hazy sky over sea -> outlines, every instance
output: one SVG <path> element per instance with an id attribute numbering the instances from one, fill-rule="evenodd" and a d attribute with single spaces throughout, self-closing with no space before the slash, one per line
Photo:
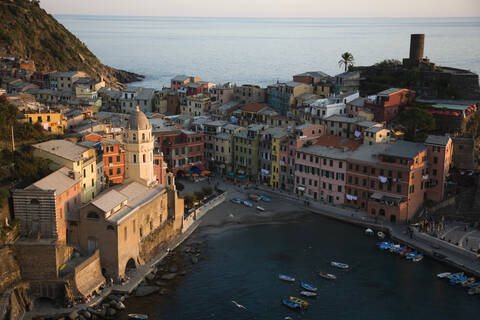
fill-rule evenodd
<path id="1" fill-rule="evenodd" d="M 50 13 L 59 14 L 123 15 L 128 16 L 181 16 L 204 17 L 457 17 L 480 16 L 480 0 L 350 0 L 335 1 L 329 0 L 206 0 L 202 1 L 194 0 L 86 0 L 79 1 L 53 0 L 41 0 L 41 6 Z"/>

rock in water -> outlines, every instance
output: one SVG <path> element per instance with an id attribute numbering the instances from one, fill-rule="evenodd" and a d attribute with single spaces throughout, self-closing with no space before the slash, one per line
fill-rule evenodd
<path id="1" fill-rule="evenodd" d="M 158 286 L 143 286 L 136 289 L 135 295 L 138 297 L 148 296 L 149 295 L 158 292 L 159 288 Z"/>
<path id="2" fill-rule="evenodd" d="M 106 314 L 111 317 L 115 315 L 117 312 L 116 310 L 112 308 L 108 308 Z"/>
<path id="3" fill-rule="evenodd" d="M 154 280 L 155 276 L 153 273 L 150 273 L 146 275 L 145 278 L 150 281 Z"/>
<path id="4" fill-rule="evenodd" d="M 169 272 L 174 273 L 178 271 L 178 267 L 176 266 L 172 266 L 169 268 Z"/>
<path id="5" fill-rule="evenodd" d="M 75 310 L 71 312 L 68 316 L 69 319 L 71 320 L 75 320 L 78 316 L 78 312 Z"/>
<path id="6" fill-rule="evenodd" d="M 164 280 L 171 280 L 175 278 L 176 277 L 176 273 L 169 273 L 162 275 L 161 279 Z"/>
<path id="7" fill-rule="evenodd" d="M 198 261 L 198 257 L 194 256 L 191 258 L 191 263 L 194 264 L 198 263 L 199 259 Z"/>

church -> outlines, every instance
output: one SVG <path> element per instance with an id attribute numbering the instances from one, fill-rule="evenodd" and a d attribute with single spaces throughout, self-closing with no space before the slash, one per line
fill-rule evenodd
<path id="1" fill-rule="evenodd" d="M 76 219 L 69 224 L 68 231 L 70 243 L 79 249 L 83 255 L 90 255 L 99 250 L 100 260 L 103 274 L 116 279 L 122 279 L 128 269 L 136 268 L 148 261 L 161 248 L 181 233 L 184 213 L 184 200 L 178 197 L 173 174 L 166 172 L 166 165 L 161 173 L 161 177 L 156 177 L 154 170 L 154 139 L 152 133 L 152 126 L 143 112 L 137 107 L 130 116 L 123 135 L 123 143 L 125 151 L 125 180 L 123 184 L 116 185 L 104 191 L 81 208 Z M 163 185 L 158 181 L 165 181 Z"/>

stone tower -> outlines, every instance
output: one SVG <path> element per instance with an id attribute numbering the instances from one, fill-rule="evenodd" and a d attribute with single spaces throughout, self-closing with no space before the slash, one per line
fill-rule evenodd
<path id="1" fill-rule="evenodd" d="M 153 185 L 156 181 L 154 173 L 153 162 L 154 139 L 152 135 L 152 127 L 145 115 L 137 106 L 136 110 L 131 113 L 124 135 L 124 145 L 126 150 L 125 157 L 126 170 L 125 173 L 126 179 L 135 181 L 148 186 Z"/>

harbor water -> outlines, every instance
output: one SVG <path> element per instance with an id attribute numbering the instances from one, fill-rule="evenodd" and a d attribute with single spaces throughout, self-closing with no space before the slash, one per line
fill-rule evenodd
<path id="1" fill-rule="evenodd" d="M 437 279 L 435 275 L 452 269 L 428 258 L 415 263 L 385 251 L 380 251 L 375 245 L 378 239 L 363 235 L 363 229 L 313 215 L 305 221 L 285 224 L 273 224 L 234 228 L 223 232 L 205 236 L 205 249 L 199 263 L 188 267 L 187 274 L 170 294 L 165 296 L 154 295 L 142 298 L 131 298 L 126 302 L 129 312 L 147 313 L 151 319 L 283 319 L 287 316 L 296 319 L 475 319 L 480 311 L 480 296 L 468 296 L 465 288 L 449 285 L 448 281 Z M 280 303 L 281 297 L 299 296 L 300 281 L 306 281 L 318 287 L 319 295 L 316 299 L 308 299 L 310 306 L 302 313 L 288 309 Z M 337 269 L 329 265 L 331 260 L 343 262 L 351 265 L 349 270 Z M 295 283 L 284 282 L 278 279 L 279 272 L 297 277 Z M 318 277 L 319 271 L 337 274 L 337 280 L 333 281 Z M 238 308 L 232 300 L 246 308 Z"/>

